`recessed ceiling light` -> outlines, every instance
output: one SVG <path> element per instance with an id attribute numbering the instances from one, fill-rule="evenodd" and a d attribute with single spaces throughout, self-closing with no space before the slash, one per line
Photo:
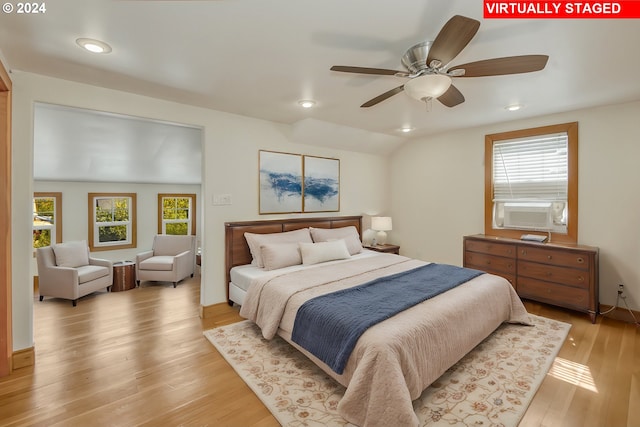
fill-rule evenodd
<path id="1" fill-rule="evenodd" d="M 316 105 L 316 102 L 312 100 L 301 100 L 297 102 L 301 107 L 306 108 L 311 108 Z"/>
<path id="2" fill-rule="evenodd" d="M 93 53 L 109 53 L 113 50 L 108 44 L 98 40 L 86 38 L 79 38 L 75 41 L 79 46 Z"/>
<path id="3" fill-rule="evenodd" d="M 414 130 L 415 130 L 415 128 L 406 126 L 399 129 L 400 131 L 404 133 L 408 133 Z"/>
<path id="4" fill-rule="evenodd" d="M 509 111 L 516 111 L 522 108 L 523 106 L 520 104 L 515 104 L 507 106 L 504 108 Z"/>

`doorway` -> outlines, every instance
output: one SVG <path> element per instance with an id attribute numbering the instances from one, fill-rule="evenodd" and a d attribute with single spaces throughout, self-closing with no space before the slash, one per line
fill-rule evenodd
<path id="1" fill-rule="evenodd" d="M 12 335 L 12 329 L 11 266 L 12 262 L 11 253 L 11 128 L 11 81 L 4 66 L 0 61 L 0 171 L 0 195 L 0 248 L 0 302 L 0 324 L 4 326 L 0 328 L 0 377 L 10 375 L 12 368 L 12 354 L 13 350 Z"/>

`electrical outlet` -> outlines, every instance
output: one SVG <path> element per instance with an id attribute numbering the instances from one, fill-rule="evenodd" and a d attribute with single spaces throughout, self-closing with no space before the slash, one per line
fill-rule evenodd
<path id="1" fill-rule="evenodd" d="M 618 287 L 618 294 L 620 295 L 622 294 L 624 290 L 624 286 L 623 284 L 619 284 Z"/>

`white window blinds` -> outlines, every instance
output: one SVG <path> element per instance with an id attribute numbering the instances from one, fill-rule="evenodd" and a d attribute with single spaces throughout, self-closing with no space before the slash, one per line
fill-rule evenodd
<path id="1" fill-rule="evenodd" d="M 568 137 L 566 132 L 560 133 L 543 135 L 493 142 L 493 198 L 495 202 L 522 200 L 567 201 L 568 185 Z"/>

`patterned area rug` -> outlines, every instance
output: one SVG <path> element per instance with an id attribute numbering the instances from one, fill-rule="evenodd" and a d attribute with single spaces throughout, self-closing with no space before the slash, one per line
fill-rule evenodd
<path id="1" fill-rule="evenodd" d="M 413 404 L 421 425 L 438 426 L 517 426 L 554 360 L 570 329 L 569 324 L 531 315 L 534 327 L 504 324 L 435 382 Z M 283 426 L 350 426 L 337 412 L 337 406 L 345 389 L 312 363 L 302 354 L 279 337 L 269 341 L 263 339 L 258 328 L 252 322 L 245 321 L 205 331 L 204 335 L 219 351 Z"/>

